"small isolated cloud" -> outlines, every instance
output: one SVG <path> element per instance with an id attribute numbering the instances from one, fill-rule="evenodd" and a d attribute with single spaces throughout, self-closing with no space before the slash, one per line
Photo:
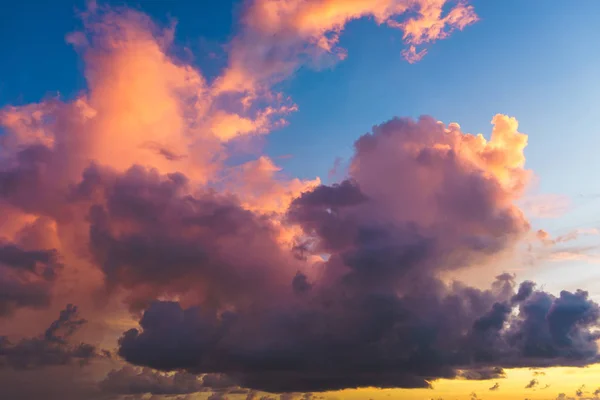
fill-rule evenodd
<path id="1" fill-rule="evenodd" d="M 532 389 L 538 386 L 539 385 L 539 381 L 537 379 L 533 379 L 524 387 L 527 389 Z"/>
<path id="2" fill-rule="evenodd" d="M 545 372 L 541 371 L 534 371 L 533 374 L 534 378 L 536 376 L 545 376 L 546 374 Z"/>
<path id="3" fill-rule="evenodd" d="M 495 391 L 499 390 L 500 384 L 496 382 L 493 386 L 488 389 L 491 391 Z"/>

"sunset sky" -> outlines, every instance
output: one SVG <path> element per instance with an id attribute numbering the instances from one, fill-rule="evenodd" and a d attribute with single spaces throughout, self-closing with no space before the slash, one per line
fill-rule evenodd
<path id="1" fill-rule="evenodd" d="M 600 399 L 600 172 L 598 117 L 600 102 L 600 1 L 482 0 L 228 0 L 58 1 L 7 1 L 0 9 L 0 398 L 9 400 L 384 399 L 492 399 L 581 400 Z"/>

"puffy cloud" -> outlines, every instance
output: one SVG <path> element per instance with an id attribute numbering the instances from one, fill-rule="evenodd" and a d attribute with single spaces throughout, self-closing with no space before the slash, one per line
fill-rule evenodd
<path id="1" fill-rule="evenodd" d="M 174 25 L 164 28 L 157 25 L 145 14 L 126 8 L 115 8 L 93 5 L 81 14 L 84 30 L 69 35 L 68 40 L 83 57 L 87 90 L 69 103 L 56 99 L 20 107 L 6 107 L 0 111 L 0 124 L 7 133 L 1 137 L 7 157 L 13 155 L 19 147 L 37 145 L 61 154 L 72 154 L 68 158 L 56 156 L 51 160 L 55 170 L 60 169 L 61 179 L 76 179 L 92 160 L 122 171 L 135 164 L 152 167 L 164 173 L 183 171 L 192 179 L 204 182 L 216 177 L 228 155 L 223 144 L 242 136 L 266 133 L 285 124 L 282 116 L 295 110 L 295 106 L 282 97 L 274 95 L 249 108 L 229 96 L 216 94 L 200 70 L 172 56 Z M 53 158 L 50 152 L 46 157 Z"/>
<path id="2" fill-rule="evenodd" d="M 274 103 L 281 101 L 275 98 L 264 107 L 245 112 L 223 96 L 217 97 L 210 93 L 209 85 L 199 70 L 172 56 L 174 26 L 160 27 L 144 14 L 129 9 L 98 6 L 92 3 L 82 15 L 84 30 L 69 35 L 68 39 L 77 49 L 84 61 L 87 90 L 71 101 L 55 99 L 20 107 L 6 107 L 0 110 L 0 123 L 4 133 L 0 138 L 0 207 L 3 211 L 2 228 L 7 244 L 13 243 L 26 224 L 37 224 L 35 230 L 53 231 L 36 236 L 57 239 L 51 245 L 27 246 L 27 251 L 57 250 L 65 264 L 55 292 L 68 296 L 97 290 L 102 277 L 91 264 L 102 261 L 100 251 L 92 239 L 93 258 L 89 258 L 90 222 L 90 208 L 112 210 L 104 204 L 110 196 L 103 192 L 104 179 L 107 185 L 121 173 L 132 176 L 131 167 L 173 177 L 175 187 L 184 186 L 178 177 L 190 182 L 189 187 L 200 187 L 208 194 L 207 184 L 226 186 L 221 200 L 235 193 L 240 200 L 222 200 L 238 204 L 240 217 L 246 209 L 270 213 L 283 213 L 296 194 L 320 181 L 287 180 L 269 158 L 263 157 L 235 169 L 235 173 L 226 172 L 223 163 L 231 154 L 224 144 L 238 136 L 265 132 L 279 123 Z M 48 275 L 41 276 L 42 263 L 34 270 L 14 267 L 2 262 L 1 282 L 4 295 L 0 302 L 4 314 L 17 307 L 48 305 L 53 285 Z M 294 232 L 280 226 L 274 230 L 279 242 L 290 242 Z M 179 197 L 181 201 L 192 192 L 180 192 L 164 195 Z M 153 287 L 146 287 L 145 298 L 158 294 Z M 257 225 L 281 225 L 277 221 L 260 223 L 256 216 Z M 114 226 L 131 222 L 116 222 L 112 225 L 113 233 L 123 228 Z M 59 270 L 52 256 L 52 270 Z M 182 282 L 185 277 L 173 278 Z M 254 219 L 253 213 L 245 216 Z"/>
<path id="3" fill-rule="evenodd" d="M 538 386 L 539 385 L 539 381 L 537 379 L 533 379 L 524 387 L 527 389 L 532 389 Z"/>
<path id="4" fill-rule="evenodd" d="M 469 380 L 488 380 L 502 378 L 506 378 L 506 373 L 502 368 L 496 367 L 486 367 L 482 368 L 474 368 L 464 371 L 460 371 L 459 377 Z"/>
<path id="5" fill-rule="evenodd" d="M 516 121 L 497 115 L 491 141 L 461 133 L 457 126 L 446 127 L 429 117 L 415 121 L 396 119 L 380 126 L 357 141 L 349 179 L 337 185 L 316 187 L 292 201 L 286 222 L 300 225 L 304 233 L 306 251 L 330 256 L 326 260 L 289 279 L 289 290 L 271 294 L 271 302 L 253 301 L 251 307 L 240 302 L 225 311 L 207 304 L 186 309 L 175 302 L 155 302 L 146 310 L 138 328 L 126 332 L 120 340 L 120 355 L 130 362 L 164 370 L 182 368 L 195 372 L 225 372 L 241 386 L 276 392 L 320 391 L 363 386 L 396 387 L 429 387 L 431 379 L 456 377 L 459 370 L 485 371 L 494 367 L 580 365 L 598 360 L 595 329 L 599 321 L 598 306 L 583 292 L 562 292 L 559 298 L 538 290 L 530 281 L 516 287 L 513 275 L 501 274 L 490 290 L 477 290 L 457 283 L 446 285 L 439 278 L 443 272 L 481 264 L 511 249 L 530 227 L 516 204 L 530 176 L 523 168 L 522 151 L 526 138 L 516 130 Z M 268 293 L 271 279 L 263 282 L 262 291 Z"/>
<path id="6" fill-rule="evenodd" d="M 288 208 L 292 200 L 301 194 L 301 193 L 317 186 L 321 183 L 319 178 L 312 180 L 301 180 L 296 178 L 289 180 L 279 179 L 277 175 L 282 170 L 271 159 L 265 156 L 261 156 L 257 160 L 253 160 L 240 165 L 232 170 L 229 175 L 229 183 L 236 187 L 237 191 L 244 200 L 244 207 L 251 210 L 266 213 L 284 213 Z"/>
<path id="7" fill-rule="evenodd" d="M 104 323 L 118 317 L 124 301 L 139 319 L 139 326 L 125 331 L 119 341 L 119 355 L 130 363 L 158 370 L 115 369 L 99 386 L 111 394 L 185 394 L 211 387 L 215 399 L 239 393 L 256 399 L 258 390 L 297 393 L 367 386 L 427 388 L 438 378 L 495 379 L 504 376 L 503 368 L 525 366 L 584 365 L 598 360 L 598 307 L 584 291 L 562 292 L 558 297 L 537 289 L 531 281 L 517 286 L 514 275 L 500 274 L 489 288 L 481 289 L 448 280 L 448 275 L 466 268 L 486 275 L 486 266 L 512 253 L 531 228 L 519 205 L 530 178 L 523 151 L 528 142 L 514 118 L 496 114 L 490 138 L 463 133 L 457 124 L 446 125 L 430 117 L 391 119 L 357 140 L 346 178 L 334 185 L 322 185 L 319 180 L 288 179 L 268 156 L 231 167 L 232 147 L 241 137 L 262 134 L 285 123 L 281 116 L 296 109 L 287 97 L 272 92 L 274 83 L 289 76 L 302 63 L 322 60 L 328 54 L 341 55 L 337 41 L 347 22 L 366 16 L 401 30 L 414 60 L 424 54 L 421 47 L 477 20 L 472 8 L 462 1 L 449 7 L 445 0 L 317 1 L 255 0 L 245 7 L 241 30 L 229 47 L 229 66 L 211 83 L 197 69 L 172 56 L 174 27 L 161 28 L 139 11 L 93 6 L 82 15 L 84 30 L 68 37 L 83 57 L 88 90 L 71 101 L 52 99 L 39 104 L 1 109 L 0 122 L 4 131 L 0 153 L 0 209 L 11 213 L 0 249 L 0 311 L 6 315 L 15 310 L 45 306 L 69 296 L 95 305 L 93 312 Z M 4 338 L 0 343 L 0 355 L 13 367 L 65 365 L 95 357 L 95 346 L 70 344 L 83 322 L 69 306 L 42 335 L 11 344 Z"/>
<path id="8" fill-rule="evenodd" d="M 140 167 L 133 167 L 122 175 L 94 168 L 88 170 L 76 191 L 79 201 L 90 201 L 89 215 L 90 249 L 94 258 L 104 273 L 108 288 L 126 288 L 130 293 L 131 303 L 144 307 L 149 300 L 174 294 L 184 298 L 189 294 L 191 303 L 207 301 L 220 306 L 239 305 L 251 300 L 256 303 L 265 294 L 264 301 L 289 282 L 297 271 L 294 267 L 295 259 L 278 244 L 278 227 L 267 218 L 244 209 L 235 197 L 210 190 L 191 192 L 186 177 L 178 173 L 164 176 Z"/>

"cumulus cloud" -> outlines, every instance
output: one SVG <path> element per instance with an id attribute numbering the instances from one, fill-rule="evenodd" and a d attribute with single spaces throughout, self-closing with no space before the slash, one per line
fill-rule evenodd
<path id="1" fill-rule="evenodd" d="M 356 141 L 346 177 L 336 184 L 322 185 L 320 180 L 288 179 L 268 156 L 231 166 L 232 142 L 248 136 L 263 134 L 285 123 L 281 116 L 296 109 L 285 96 L 272 92 L 273 85 L 304 63 L 339 57 L 338 39 L 348 21 L 367 16 L 401 30 L 413 61 L 424 53 L 421 47 L 477 20 L 471 5 L 437 0 L 336 1 L 255 0 L 245 6 L 240 31 L 229 46 L 229 66 L 211 83 L 198 69 L 172 57 L 174 26 L 159 27 L 141 12 L 93 5 L 82 14 L 84 30 L 68 37 L 83 58 L 88 89 L 71 101 L 56 99 L 1 110 L 0 209 L 14 216 L 0 247 L 0 314 L 5 316 L 25 308 L 40 308 L 68 295 L 94 304 L 97 317 L 107 319 L 125 304 L 140 323 L 133 329 L 124 321 L 117 353 L 128 363 L 152 369 L 116 368 L 98 386 L 106 393 L 131 395 L 154 394 L 183 395 L 212 388 L 212 399 L 238 394 L 256 399 L 260 390 L 290 394 L 368 386 L 426 388 L 439 378 L 494 379 L 504 377 L 504 368 L 584 365 L 598 361 L 599 308 L 585 291 L 561 292 L 557 297 L 506 273 L 497 276 L 489 288 L 474 288 L 447 278 L 464 269 L 488 276 L 487 266 L 513 253 L 531 228 L 519 204 L 532 175 L 525 167 L 526 135 L 519 132 L 517 119 L 496 114 L 490 138 L 464 133 L 457 123 L 446 125 L 426 115 L 417 120 L 398 117 L 377 126 Z M 70 305 L 42 335 L 17 342 L 0 341 L 0 355 L 14 368 L 84 363 L 96 355 L 95 346 L 70 344 L 84 322 Z"/>
<path id="2" fill-rule="evenodd" d="M 431 379 L 456 377 L 459 370 L 488 368 L 500 375 L 501 370 L 492 367 L 580 365 L 597 361 L 596 326 L 600 315 L 597 306 L 584 291 L 561 293 L 560 298 L 536 289 L 534 283 L 526 282 L 517 287 L 512 275 L 499 275 L 491 289 L 482 291 L 455 283 L 447 286 L 438 277 L 442 273 L 471 265 L 480 265 L 510 249 L 530 227 L 515 203 L 529 178 L 520 155 L 526 141 L 511 118 L 497 116 L 491 141 L 461 133 L 457 126 L 445 127 L 429 117 L 416 121 L 397 119 L 377 127 L 357 142 L 349 179 L 337 185 L 316 187 L 292 201 L 287 221 L 303 228 L 307 251 L 330 256 L 302 273 L 303 291 L 293 290 L 295 277 L 289 280 L 288 292 L 273 293 L 276 302 L 246 304 L 238 303 L 224 311 L 207 305 L 185 309 L 175 302 L 155 302 L 147 309 L 138 328 L 126 332 L 120 342 L 120 355 L 130 362 L 165 370 L 184 368 L 190 371 L 227 373 L 241 386 L 270 391 L 318 391 L 363 386 L 396 387 L 429 387 Z M 270 284 L 267 280 L 261 288 L 267 293 Z M 383 171 L 397 171 L 391 177 Z"/>
<path id="3" fill-rule="evenodd" d="M 588 392 L 585 390 L 586 386 L 582 384 L 575 392 L 575 396 L 569 396 L 564 393 L 560 393 L 555 400 L 598 400 L 600 397 L 600 389 L 598 389 L 593 392 Z"/>

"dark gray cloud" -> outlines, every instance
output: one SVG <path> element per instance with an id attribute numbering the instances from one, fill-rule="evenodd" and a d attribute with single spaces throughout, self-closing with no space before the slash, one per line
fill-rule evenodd
<path id="1" fill-rule="evenodd" d="M 49 305 L 51 297 L 51 292 L 57 273 L 62 267 L 58 259 L 58 254 L 54 249 L 44 250 L 27 250 L 17 244 L 0 242 L 0 317 L 10 315 L 17 309 L 22 307 L 41 308 Z"/>
<path id="2" fill-rule="evenodd" d="M 529 226 L 518 209 L 506 200 L 513 189 L 451 149 L 457 145 L 438 123 L 425 117 L 417 122 L 393 119 L 357 141 L 350 179 L 338 185 L 318 187 L 293 200 L 286 222 L 302 227 L 304 249 L 312 255 L 327 254 L 327 259 L 299 272 L 291 258 L 265 256 L 262 260 L 286 271 L 286 275 L 265 273 L 250 302 L 231 296 L 215 305 L 207 302 L 191 307 L 168 301 L 153 302 L 144 312 L 139 329 L 128 330 L 120 340 L 119 354 L 131 363 L 163 370 L 183 369 L 193 373 L 225 373 L 239 386 L 272 392 L 312 392 L 364 386 L 426 388 L 434 379 L 473 375 L 471 379 L 498 378 L 503 368 L 590 364 L 598 361 L 597 332 L 600 310 L 584 291 L 562 292 L 558 297 L 536 289 L 534 282 L 515 283 L 514 275 L 501 274 L 489 290 L 482 290 L 455 283 L 443 283 L 438 275 L 460 268 L 477 267 L 512 247 Z M 109 278 L 131 287 L 140 281 L 165 284 L 175 276 L 191 277 L 209 271 L 196 255 L 189 264 L 168 257 L 206 249 L 220 234 L 230 238 L 236 251 L 250 257 L 255 251 L 239 238 L 242 226 L 249 225 L 248 232 L 260 232 L 260 217 L 239 211 L 228 201 L 227 213 L 214 212 L 225 202 L 220 196 L 181 197 L 177 192 L 184 179 L 156 176 L 137 168 L 105 186 L 108 200 L 104 210 L 94 210 L 92 227 L 102 233 L 94 241 L 107 257 L 102 264 Z M 141 225 L 134 234 L 152 240 L 141 247 L 127 237 L 114 238 L 109 225 L 125 220 Z M 210 279 L 222 290 L 236 287 L 243 270 L 218 262 L 227 273 Z M 211 230 L 210 238 L 194 234 L 195 247 L 178 247 L 187 239 L 182 233 L 191 223 Z M 173 269 L 160 280 L 153 270 L 164 272 L 163 264 Z M 270 238 L 258 235 L 260 243 L 270 243 Z"/>
<path id="3" fill-rule="evenodd" d="M 172 395 L 196 393 L 202 391 L 206 391 L 206 387 L 198 376 L 183 372 L 177 372 L 173 374 L 166 374 L 157 372 L 147 368 L 138 369 L 128 366 L 116 370 L 112 370 L 99 384 L 100 389 L 104 392 L 120 395 L 152 394 L 161 395 Z"/>
<path id="4" fill-rule="evenodd" d="M 533 379 L 524 387 L 527 389 L 531 389 L 535 388 L 539 385 L 539 381 L 537 379 Z"/>

